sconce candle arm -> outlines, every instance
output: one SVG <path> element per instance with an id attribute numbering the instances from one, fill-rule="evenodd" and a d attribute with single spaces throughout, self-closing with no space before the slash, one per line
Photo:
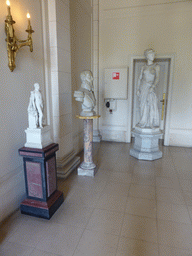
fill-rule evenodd
<path id="1" fill-rule="evenodd" d="M 32 53 L 33 49 L 33 46 L 32 33 L 34 33 L 34 29 L 33 31 L 32 28 L 30 24 L 28 24 L 28 27 L 26 31 L 28 34 L 28 38 L 25 40 L 21 40 L 16 37 L 14 31 L 13 24 L 16 22 L 12 19 L 12 15 L 10 14 L 8 14 L 5 21 L 5 31 L 7 36 L 6 40 L 7 44 L 7 48 L 9 64 L 8 65 L 11 71 L 13 71 L 16 66 L 15 63 L 16 52 L 22 47 L 25 46 L 29 46 Z"/>

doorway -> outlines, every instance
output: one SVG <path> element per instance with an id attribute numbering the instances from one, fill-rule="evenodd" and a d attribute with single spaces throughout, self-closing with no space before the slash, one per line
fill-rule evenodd
<path id="1" fill-rule="evenodd" d="M 156 93 L 158 100 L 158 104 L 160 123 L 160 128 L 163 133 L 162 139 L 164 139 L 164 145 L 169 145 L 169 126 L 171 102 L 172 83 L 173 71 L 174 55 L 157 56 L 155 61 L 160 67 L 160 77 L 159 82 L 156 88 Z M 129 86 L 129 93 L 130 100 L 129 101 L 129 112 L 127 113 L 132 113 L 132 117 L 128 121 L 128 137 L 131 142 L 131 130 L 135 128 L 135 125 L 139 122 L 140 118 L 139 105 L 139 101 L 137 95 L 136 96 L 138 78 L 140 74 L 142 66 L 147 62 L 143 56 L 132 56 L 131 59 L 130 73 Z"/>

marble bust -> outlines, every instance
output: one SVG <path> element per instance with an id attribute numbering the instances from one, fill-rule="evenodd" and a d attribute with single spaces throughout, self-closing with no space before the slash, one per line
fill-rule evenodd
<path id="1" fill-rule="evenodd" d="M 159 127 L 159 121 L 158 100 L 155 91 L 156 86 L 158 85 L 160 72 L 160 67 L 158 64 L 154 63 L 155 57 L 155 51 L 152 49 L 149 49 L 145 50 L 144 55 L 147 61 L 145 65 L 141 68 L 141 72 L 138 80 L 137 95 L 139 99 L 140 115 L 140 120 L 136 127 L 145 128 L 151 128 L 151 129 Z"/>
<path id="2" fill-rule="evenodd" d="M 31 92 L 28 108 L 28 119 L 29 129 L 43 128 L 43 98 L 40 89 L 40 85 L 37 83 L 35 83 L 34 86 L 35 89 L 32 91 Z"/>
<path id="3" fill-rule="evenodd" d="M 82 116 L 93 116 L 96 114 L 94 110 L 93 110 L 96 104 L 96 101 L 93 89 L 93 76 L 91 71 L 84 71 L 80 73 L 81 82 L 81 86 L 79 90 L 80 91 L 75 91 L 74 94 L 75 100 L 81 102 L 82 104 L 82 112 L 79 114 Z"/>

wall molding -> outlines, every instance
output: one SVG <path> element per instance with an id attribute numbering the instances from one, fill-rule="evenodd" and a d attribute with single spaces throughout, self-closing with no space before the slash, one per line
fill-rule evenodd
<path id="1" fill-rule="evenodd" d="M 176 1 L 168 3 L 162 4 L 161 4 L 139 5 L 134 7 L 130 6 L 130 7 L 117 8 L 113 9 L 105 9 L 101 7 L 100 18 L 101 19 L 119 19 L 137 16 L 141 17 L 142 16 L 156 16 L 156 15 L 161 13 L 165 14 L 166 13 L 170 15 L 175 13 L 175 9 L 179 9 L 183 9 L 183 7 L 181 8 L 181 5 L 185 5 L 186 10 L 184 11 L 191 11 L 188 7 L 191 1 L 189 0 L 183 1 L 185 0 L 181 1 Z"/>

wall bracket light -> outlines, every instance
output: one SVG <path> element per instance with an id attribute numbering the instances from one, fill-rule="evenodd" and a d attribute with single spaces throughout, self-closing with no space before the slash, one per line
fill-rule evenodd
<path id="1" fill-rule="evenodd" d="M 34 31 L 31 26 L 30 20 L 30 16 L 29 12 L 27 15 L 28 21 L 28 26 L 26 31 L 28 34 L 28 38 L 25 40 L 19 40 L 15 35 L 13 24 L 15 24 L 15 22 L 12 17 L 11 12 L 10 5 L 10 1 L 8 0 L 6 2 L 7 6 L 8 14 L 5 21 L 5 31 L 7 36 L 6 40 L 7 44 L 8 60 L 8 65 L 12 73 L 16 66 L 15 63 L 16 54 L 19 49 L 24 46 L 29 46 L 31 52 L 33 51 L 33 47 L 32 34 Z"/>

